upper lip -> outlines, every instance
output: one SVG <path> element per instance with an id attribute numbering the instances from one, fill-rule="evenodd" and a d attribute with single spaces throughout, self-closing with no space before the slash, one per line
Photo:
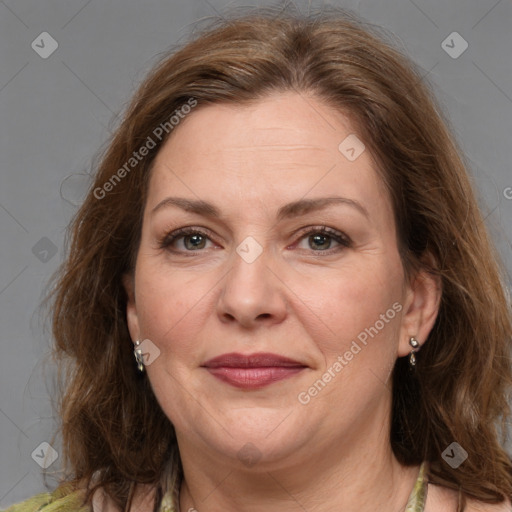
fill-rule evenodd
<path id="1" fill-rule="evenodd" d="M 226 353 L 206 361 L 202 366 L 210 368 L 228 367 L 235 368 L 247 368 L 270 367 L 305 367 L 306 365 L 298 361 L 286 357 L 271 353 L 257 353 L 244 355 L 239 353 Z"/>

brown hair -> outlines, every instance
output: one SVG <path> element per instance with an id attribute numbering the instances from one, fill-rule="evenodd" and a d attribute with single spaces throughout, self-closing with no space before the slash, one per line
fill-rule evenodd
<path id="1" fill-rule="evenodd" d="M 429 481 L 460 490 L 467 496 L 491 503 L 512 497 L 512 463 L 503 447 L 509 410 L 508 395 L 512 378 L 509 349 L 512 332 L 510 306 L 506 299 L 495 252 L 490 243 L 460 153 L 437 109 L 433 95 L 414 65 L 380 33 L 346 12 L 331 9 L 306 17 L 285 11 L 262 10 L 213 23 L 186 46 L 163 57 L 140 87 L 101 159 L 94 184 L 71 225 L 69 254 L 58 275 L 53 293 L 53 328 L 57 354 L 68 356 L 67 386 L 61 404 L 63 451 L 68 464 L 68 479 L 75 483 L 94 480 L 88 496 L 101 485 L 120 508 L 128 508 L 136 483 L 156 484 L 161 499 L 163 474 L 170 470 L 174 477 L 175 494 L 182 474 L 174 429 L 156 401 L 146 376 L 138 376 L 125 314 L 126 299 L 121 276 L 133 270 L 141 231 L 141 222 L 152 161 L 167 137 L 158 140 L 153 131 L 193 99 L 199 106 L 215 103 L 241 103 L 255 101 L 275 91 L 292 91 L 315 98 L 350 118 L 377 162 L 392 199 L 402 261 L 409 277 L 421 266 L 440 276 L 443 290 L 439 314 L 431 334 L 418 355 L 417 372 L 409 373 L 406 358 L 399 358 L 394 369 L 391 444 L 397 459 L 407 466 L 429 461 Z M 468 452 L 468 458 L 455 470 L 440 455 L 454 440 Z M 156 144 L 144 158 L 130 169 L 125 164 L 150 136 Z M 125 165 L 122 179 L 111 179 Z"/>

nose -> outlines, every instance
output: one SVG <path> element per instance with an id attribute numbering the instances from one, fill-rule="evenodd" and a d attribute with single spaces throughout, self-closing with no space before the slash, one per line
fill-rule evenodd
<path id="1" fill-rule="evenodd" d="M 233 253 L 231 266 L 222 282 L 222 287 L 217 304 L 217 313 L 222 323 L 237 323 L 246 328 L 253 328 L 263 324 L 268 326 L 280 323 L 286 318 L 287 310 L 287 304 L 285 292 L 286 287 L 279 277 L 279 273 L 276 269 L 276 265 L 272 263 L 269 250 L 265 250 L 252 262 L 247 261 L 237 253 Z"/>

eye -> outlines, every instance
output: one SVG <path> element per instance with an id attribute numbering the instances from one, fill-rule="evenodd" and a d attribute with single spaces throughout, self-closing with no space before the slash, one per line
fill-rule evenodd
<path id="1" fill-rule="evenodd" d="M 298 245 L 305 242 L 309 246 L 304 249 L 309 249 L 316 253 L 324 253 L 328 255 L 346 248 L 350 247 L 352 243 L 349 237 L 341 232 L 325 226 L 318 226 L 302 232 Z M 158 241 L 158 247 L 162 249 L 166 249 L 172 252 L 181 253 L 199 252 L 207 248 L 208 241 L 212 243 L 209 233 L 192 227 L 184 227 L 167 234 Z M 337 244 L 337 247 L 332 248 L 333 243 Z M 299 247 L 301 250 L 305 247 Z"/>
<path id="2" fill-rule="evenodd" d="M 301 240 L 306 242 L 309 246 L 305 249 L 311 249 L 315 252 L 325 252 L 329 251 L 328 254 L 342 250 L 343 248 L 347 248 L 351 246 L 351 239 L 341 232 L 332 229 L 325 226 L 320 226 L 307 231 L 302 235 Z M 339 246 L 332 249 L 333 240 Z"/>
<path id="3" fill-rule="evenodd" d="M 184 227 L 166 235 L 159 241 L 158 246 L 161 248 L 166 248 L 168 249 L 172 246 L 174 246 L 173 250 L 177 252 L 191 252 L 201 250 L 205 248 L 207 241 L 211 241 L 207 233 L 197 229 Z M 175 247 L 181 243 L 181 247 Z"/>

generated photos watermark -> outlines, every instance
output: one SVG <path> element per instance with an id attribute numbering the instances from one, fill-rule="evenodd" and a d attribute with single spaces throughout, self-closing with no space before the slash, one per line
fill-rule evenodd
<path id="1" fill-rule="evenodd" d="M 460 444 L 454 441 L 443 451 L 441 455 L 445 462 L 449 464 L 453 469 L 457 469 L 468 457 L 468 453 L 466 451 Z"/>
<path id="2" fill-rule="evenodd" d="M 188 101 L 175 110 L 168 120 L 158 125 L 148 137 L 139 149 L 133 152 L 131 157 L 100 187 L 96 187 L 93 192 L 95 198 L 101 200 L 119 184 L 138 164 L 145 157 L 148 155 L 150 150 L 155 148 L 157 144 L 177 126 L 192 110 L 198 103 L 195 98 L 189 98 Z"/>
<path id="3" fill-rule="evenodd" d="M 321 378 L 316 380 L 307 390 L 299 393 L 297 398 L 302 405 L 306 405 L 324 389 L 328 383 L 332 381 L 342 370 L 367 344 L 370 338 L 372 339 L 380 333 L 384 328 L 398 313 L 402 311 L 403 307 L 399 302 L 395 302 L 385 313 L 381 314 L 378 320 L 371 326 L 358 333 L 357 340 L 352 340 L 350 347 L 343 355 L 338 355 L 337 359 L 326 371 Z"/>

